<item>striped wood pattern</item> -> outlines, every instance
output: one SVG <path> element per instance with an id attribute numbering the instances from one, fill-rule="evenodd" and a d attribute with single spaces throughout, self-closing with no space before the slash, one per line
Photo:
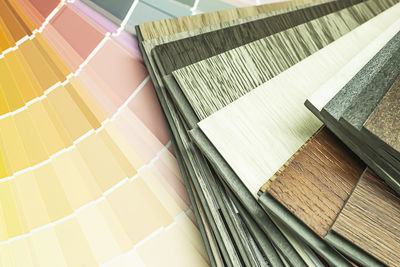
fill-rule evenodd
<path id="1" fill-rule="evenodd" d="M 343 37 L 277 76 L 199 123 L 201 129 L 252 193 L 256 196 L 259 189 L 318 129 L 321 125 L 320 121 L 304 107 L 303 103 L 312 93 L 337 72 L 359 52 L 395 21 L 400 15 L 400 3 L 362 25 Z"/>
<path id="2" fill-rule="evenodd" d="M 263 186 L 262 191 L 267 191 L 290 211 L 322 238 L 326 235 L 365 168 L 365 164 L 360 161 L 343 143 L 325 127 L 312 136 L 307 142 L 271 179 L 268 183 Z"/>
<path id="3" fill-rule="evenodd" d="M 389 266 L 400 266 L 400 199 L 369 167 L 361 178 L 354 191 L 333 225 L 332 230 L 367 252 Z"/>
<path id="4" fill-rule="evenodd" d="M 230 27 L 218 30 L 167 43 L 154 49 L 162 66 L 163 71 L 163 75 L 171 74 L 172 71 L 197 62 L 207 58 L 255 41 L 285 30 L 348 7 L 362 2 L 359 0 L 343 0 L 341 1 L 332 1 L 321 4 L 314 4 L 290 9 L 290 13 L 288 9 L 281 12 L 272 12 L 266 18 L 251 21 Z"/>
<path id="5" fill-rule="evenodd" d="M 237 19 L 254 16 L 260 14 L 305 4 L 316 2 L 320 2 L 320 0 L 295 0 L 279 3 L 267 4 L 256 6 L 232 9 L 213 12 L 169 19 L 144 23 L 140 24 L 139 26 L 143 40 L 147 40 L 177 33 L 191 30 Z"/>
<path id="6" fill-rule="evenodd" d="M 354 6 L 284 31 L 205 60 L 175 71 L 173 74 L 188 100 L 199 118 L 203 119 L 237 99 L 256 87 L 264 83 L 276 75 L 294 65 L 355 28 L 364 22 L 396 3 L 398 0 L 390 1 L 372 0 Z"/>

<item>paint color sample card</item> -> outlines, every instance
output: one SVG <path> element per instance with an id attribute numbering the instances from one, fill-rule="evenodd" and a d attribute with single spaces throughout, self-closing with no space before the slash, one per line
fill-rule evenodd
<path id="1" fill-rule="evenodd" d="M 0 101 L 1 105 L 0 124 L 0 210 L 0 252 L 1 266 L 96 266 L 100 265 L 121 266 L 126 265 L 157 266 L 168 261 L 174 266 L 207 266 L 210 262 L 208 254 L 204 247 L 201 236 L 177 163 L 171 149 L 171 144 L 153 88 L 139 53 L 135 39 L 123 31 L 131 19 L 135 22 L 135 9 L 140 6 L 138 1 L 119 1 L 110 6 L 104 1 L 93 1 L 94 5 L 86 5 L 78 1 L 34 0 L 9 0 L 0 2 Z M 141 1 L 141 4 L 158 11 L 150 14 L 152 20 L 182 14 L 233 7 L 238 3 L 213 3 L 188 1 L 171 1 L 171 5 L 156 9 L 151 1 Z M 182 12 L 172 13 L 170 7 L 182 6 Z M 139 9 L 136 14 L 145 15 Z"/>

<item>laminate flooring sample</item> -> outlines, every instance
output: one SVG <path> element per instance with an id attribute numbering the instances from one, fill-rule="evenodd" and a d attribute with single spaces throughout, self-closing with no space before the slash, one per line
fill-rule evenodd
<path id="1" fill-rule="evenodd" d="M 365 168 L 365 164 L 353 153 L 332 133 L 325 127 L 320 130 L 297 152 L 292 157 L 270 180 L 261 190 L 268 193 L 281 203 L 292 213 L 322 238 L 326 235 L 359 179 Z"/>
<path id="2" fill-rule="evenodd" d="M 277 33 L 326 15 L 359 3 L 359 0 L 347 0 L 345 1 L 332 1 L 325 3 L 311 5 L 295 10 L 288 10 L 284 13 L 272 14 L 268 17 L 217 30 L 202 34 L 192 36 L 158 46 L 154 48 L 154 53 L 158 58 L 158 66 L 162 75 L 167 75 L 175 70 L 207 58 L 263 38 L 270 35 Z"/>
<path id="3" fill-rule="evenodd" d="M 398 76 L 396 80 L 391 87 L 387 93 L 380 102 L 364 125 L 365 130 L 374 138 L 380 141 L 380 145 L 398 160 L 400 160 L 400 76 Z"/>
<path id="4" fill-rule="evenodd" d="M 263 83 L 329 44 L 396 3 L 398 1 L 367 1 L 325 16 L 254 42 L 188 66 L 173 72 L 173 76 L 199 119 L 203 119 L 229 104 Z"/>
<path id="5" fill-rule="evenodd" d="M 331 229 L 338 234 L 375 257 L 383 263 L 389 266 L 400 266 L 400 199 L 372 170 L 368 168 L 362 177 L 333 225 Z"/>
<path id="6" fill-rule="evenodd" d="M 188 142 L 183 139 L 189 139 L 184 137 L 186 134 L 184 128 L 185 127 L 179 126 L 183 124 L 179 122 L 179 118 L 180 117 L 175 114 L 170 114 L 170 118 L 169 121 L 173 121 L 175 125 L 175 127 L 171 127 L 171 128 L 175 128 L 176 132 L 178 132 L 178 137 L 180 133 L 182 139 L 182 147 L 184 147 L 184 149 L 183 150 L 189 146 Z M 163 94 L 162 89 L 163 88 L 158 88 L 159 92 L 160 93 L 164 95 L 161 98 L 161 102 L 163 106 L 162 100 L 163 102 L 164 100 L 164 107 L 166 106 L 167 106 L 167 112 L 173 113 L 174 109 L 173 105 L 169 104 L 168 103 L 168 96 L 167 94 Z M 146 49 L 148 47 L 144 45 L 146 42 L 149 43 L 154 41 L 156 40 L 148 40 L 148 41 L 144 41 L 143 44 L 144 48 L 145 48 L 147 52 L 146 54 L 148 55 L 151 48 L 150 49 Z M 156 78 L 157 74 L 155 70 L 154 74 L 153 81 L 157 79 Z M 265 227 L 268 228 L 265 219 L 263 222 Z M 170 36 L 165 36 L 164 40 L 171 38 Z M 150 65 L 151 63 L 151 56 L 149 59 Z M 268 257 L 272 259 L 272 255 L 268 255 L 270 256 Z M 157 84 L 156 86 L 156 91 L 157 89 Z M 178 36 L 174 36 L 175 38 Z M 164 112 L 166 109 L 164 108 Z M 174 129 L 171 130 L 174 131 Z M 167 117 L 168 119 L 168 114 Z M 195 165 L 196 166 L 199 164 Z M 202 172 L 197 172 L 200 173 Z M 271 228 L 270 226 L 269 229 Z"/>

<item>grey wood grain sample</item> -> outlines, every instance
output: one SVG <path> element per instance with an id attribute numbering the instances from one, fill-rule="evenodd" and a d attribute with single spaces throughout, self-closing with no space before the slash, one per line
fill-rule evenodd
<path id="1" fill-rule="evenodd" d="M 154 52 L 158 56 L 163 76 L 169 74 L 173 71 L 188 65 L 237 47 L 260 39 L 273 34 L 293 27 L 298 25 L 361 2 L 360 0 L 335 1 L 296 10 L 241 24 L 235 26 L 206 33 L 171 42 L 155 47 Z"/>
<path id="2" fill-rule="evenodd" d="M 202 120 L 250 91 L 285 70 L 347 33 L 372 17 L 396 3 L 398 1 L 367 1 L 325 16 L 276 34 L 191 65 L 173 72 L 175 78 L 197 116 Z"/>

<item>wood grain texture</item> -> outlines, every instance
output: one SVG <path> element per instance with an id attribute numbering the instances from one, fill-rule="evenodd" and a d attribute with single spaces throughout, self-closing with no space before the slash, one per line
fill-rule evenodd
<path id="1" fill-rule="evenodd" d="M 325 3 L 302 6 L 295 8 L 287 9 L 282 12 L 271 12 L 269 16 L 230 27 L 214 31 L 167 43 L 154 49 L 162 66 L 162 74 L 166 75 L 175 70 L 207 58 L 266 37 L 281 31 L 283 31 L 301 24 L 359 3 L 362 1 L 358 0 L 346 0 L 344 1 L 330 1 Z"/>
<path id="2" fill-rule="evenodd" d="M 396 80 L 387 93 L 380 102 L 373 112 L 363 127 L 372 135 L 383 143 L 384 148 L 388 150 L 393 156 L 400 160 L 400 76 L 398 76 Z"/>
<path id="3" fill-rule="evenodd" d="M 294 65 L 350 31 L 398 1 L 367 1 L 290 29 L 226 52 L 178 70 L 173 72 L 174 76 L 192 107 L 199 118 L 203 119 L 249 92 L 256 87 L 264 83 L 276 75 Z"/>
<path id="4" fill-rule="evenodd" d="M 259 189 L 321 126 L 321 122 L 303 106 L 304 101 L 327 80 L 336 73 L 392 23 L 400 16 L 400 5 L 396 5 L 362 25 L 326 47 L 320 50 L 296 65 L 265 83 L 199 123 L 201 129 L 247 187 L 252 194 L 256 196 Z"/>
<path id="5" fill-rule="evenodd" d="M 233 20 L 240 18 L 255 16 L 262 13 L 268 13 L 268 12 L 297 6 L 303 4 L 318 2 L 318 0 L 295 0 L 280 3 L 268 4 L 257 6 L 225 10 L 207 13 L 169 19 L 158 21 L 156 21 L 140 24 L 139 27 L 143 40 L 147 40 L 159 37 L 173 34 L 207 26 Z"/>
<path id="6" fill-rule="evenodd" d="M 314 135 L 274 176 L 269 183 L 263 186 L 262 191 L 267 191 L 297 217 L 321 237 L 325 236 L 342 208 L 365 168 L 365 164 L 360 161 L 345 145 L 325 127 Z"/>
<path id="7" fill-rule="evenodd" d="M 207 185 L 201 189 L 198 187 L 204 196 L 205 203 L 207 206 L 207 199 L 211 200 L 208 205 L 212 208 L 214 204 L 212 197 L 205 197 L 207 194 L 211 196 L 212 192 L 207 193 L 205 190 L 207 190 L 209 181 L 207 180 L 213 177 L 207 177 L 201 167 L 201 165 L 193 156 L 193 149 L 186 149 L 191 145 L 187 140 L 185 126 L 180 119 L 173 104 L 164 88 L 162 83 L 156 83 L 160 81 L 157 77 L 158 75 L 156 67 L 152 78 L 156 85 L 156 89 L 159 99 L 176 140 L 178 149 L 182 151 L 183 159 L 186 168 L 190 170 L 192 179 Z M 293 251 L 290 251 L 290 245 L 278 235 L 269 235 L 276 246 L 276 243 L 279 250 L 284 251 L 285 257 L 294 264 L 299 264 L 298 258 L 294 256 Z M 261 221 L 270 233 L 274 226 L 269 224 L 267 221 L 268 218 L 260 217 Z M 273 265 L 279 266 L 279 262 L 273 259 L 273 255 L 268 251 L 263 251 L 267 256 Z M 149 40 L 150 45 L 146 54 L 151 64 L 152 59 L 150 56 L 151 42 L 156 40 Z M 170 39 L 170 36 L 161 38 L 157 41 Z M 190 158 L 194 159 L 194 163 L 190 163 Z M 177 34 L 176 38 L 180 38 L 179 34 Z M 217 223 L 217 226 L 222 224 Z M 223 232 L 222 227 L 221 230 Z"/>
<path id="8" fill-rule="evenodd" d="M 400 231 L 400 199 L 369 167 L 361 178 L 354 191 L 333 225 L 332 230 L 375 257 L 382 262 L 390 266 L 400 266 Z"/>

